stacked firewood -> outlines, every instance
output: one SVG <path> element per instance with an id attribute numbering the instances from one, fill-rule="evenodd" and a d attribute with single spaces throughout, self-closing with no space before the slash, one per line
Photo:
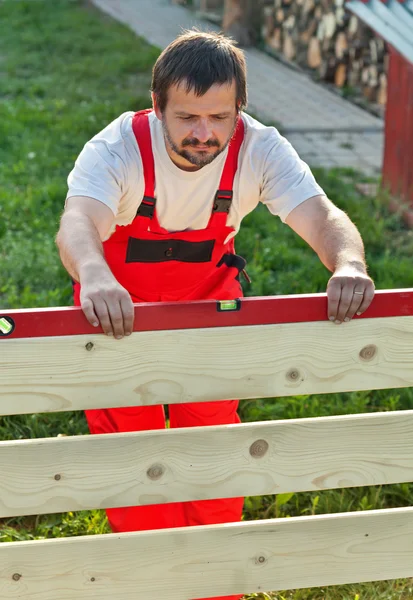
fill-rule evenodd
<path id="1" fill-rule="evenodd" d="M 351 88 L 359 91 L 371 102 L 384 106 L 387 95 L 387 74 L 388 53 L 384 42 L 345 8 L 343 0 L 265 0 L 262 19 L 262 36 L 268 48 L 273 50 L 287 60 L 314 71 L 320 80 L 333 84 L 339 88 Z"/>

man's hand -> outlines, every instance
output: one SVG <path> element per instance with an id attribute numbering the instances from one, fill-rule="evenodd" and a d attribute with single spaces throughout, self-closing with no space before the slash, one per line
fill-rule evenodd
<path id="1" fill-rule="evenodd" d="M 133 330 L 134 310 L 132 300 L 128 291 L 117 281 L 105 260 L 102 241 L 114 223 L 114 215 L 111 209 L 98 200 L 89 197 L 79 196 L 74 196 L 67 199 L 65 211 L 62 217 L 59 231 L 56 237 L 56 241 L 63 265 L 72 277 L 81 284 L 80 300 L 82 309 L 89 323 L 95 326 L 101 325 L 106 334 L 113 335 L 119 339 L 126 335 L 130 335 Z"/>
<path id="2" fill-rule="evenodd" d="M 338 324 L 344 321 L 346 322 L 351 320 L 355 314 L 360 315 L 369 307 L 374 297 L 375 287 L 373 282 L 366 272 L 354 266 L 349 265 L 338 268 L 330 279 L 327 286 L 328 306 L 328 318 Z"/>
<path id="3" fill-rule="evenodd" d="M 82 269 L 80 280 L 81 286 L 80 300 L 82 309 L 87 319 L 94 327 L 100 323 L 104 331 L 108 335 L 114 335 L 117 339 L 121 339 L 125 335 L 129 335 L 133 332 L 134 311 L 132 299 L 128 291 L 118 282 L 110 271 L 91 265 Z"/>
<path id="4" fill-rule="evenodd" d="M 312 247 L 323 263 L 333 274 L 328 283 L 327 289 L 328 303 L 328 318 L 338 324 L 344 321 L 350 321 L 356 313 L 361 314 L 367 309 L 373 300 L 375 288 L 372 280 L 367 274 L 364 256 L 364 246 L 360 234 L 355 226 L 344 212 L 336 207 L 325 195 L 319 195 L 308 199 L 292 210 L 286 219 L 286 223 Z"/>

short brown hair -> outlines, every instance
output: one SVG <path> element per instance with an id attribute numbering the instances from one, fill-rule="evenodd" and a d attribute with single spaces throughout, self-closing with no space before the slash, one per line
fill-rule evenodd
<path id="1" fill-rule="evenodd" d="M 151 91 L 153 92 L 160 110 L 164 112 L 167 102 L 168 91 L 170 87 L 185 81 L 187 92 L 193 90 L 197 96 L 203 96 L 213 84 L 236 83 L 236 102 L 238 110 L 243 110 L 247 104 L 246 63 L 244 53 L 235 46 L 236 42 L 220 33 L 199 31 L 195 28 L 184 32 L 163 50 L 155 64 L 153 70 Z"/>

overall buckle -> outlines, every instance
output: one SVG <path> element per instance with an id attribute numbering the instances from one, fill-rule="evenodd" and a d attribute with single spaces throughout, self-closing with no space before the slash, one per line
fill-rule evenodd
<path id="1" fill-rule="evenodd" d="M 154 213 L 156 201 L 156 198 L 153 198 L 148 196 L 144 196 L 142 201 L 137 211 L 136 216 L 140 216 L 147 217 L 151 219 L 152 219 Z"/>
<path id="2" fill-rule="evenodd" d="M 217 212 L 224 213 L 228 214 L 230 209 L 233 197 L 233 190 L 218 190 L 215 195 L 213 209 L 213 213 Z"/>

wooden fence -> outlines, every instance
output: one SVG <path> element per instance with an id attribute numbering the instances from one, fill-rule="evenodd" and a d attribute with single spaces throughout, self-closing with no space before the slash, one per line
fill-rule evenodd
<path id="1" fill-rule="evenodd" d="M 134 335 L 117 342 L 88 325 L 79 307 L 10 311 L 0 314 L 0 415 L 7 415 L 238 398 L 259 398 L 344 391 L 408 387 L 413 386 L 413 290 L 379 291 L 366 314 L 338 327 L 327 320 L 326 294 L 252 299 L 227 304 L 210 301 L 189 303 L 136 305 Z M 39 439 L 0 442 L 0 517 L 229 497 L 320 490 L 413 481 L 413 411 L 391 412 L 249 423 L 227 426 Z M 32 600 L 130 600 L 140 598 L 179 600 L 243 593 L 413 577 L 413 507 L 139 532 L 121 533 L 0 544 L 0 598 Z"/>

